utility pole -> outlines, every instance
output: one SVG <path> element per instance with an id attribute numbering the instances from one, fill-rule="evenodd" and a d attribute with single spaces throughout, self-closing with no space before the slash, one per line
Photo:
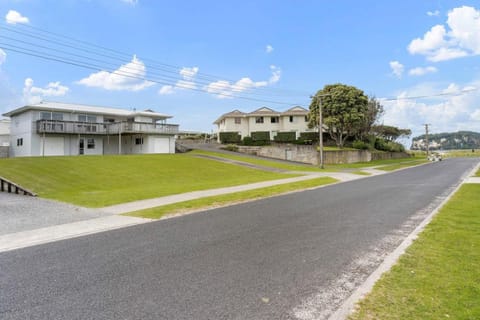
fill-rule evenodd
<path id="1" fill-rule="evenodd" d="M 319 106 L 318 104 L 319 112 L 319 148 L 320 164 L 320 168 L 323 169 L 324 169 L 323 149 L 323 116 L 322 103 L 321 96 L 318 97 L 319 101 Z"/>
<path id="2" fill-rule="evenodd" d="M 315 95 L 318 99 L 318 120 L 319 140 L 319 156 L 320 168 L 324 170 L 324 164 L 323 143 L 323 118 L 322 101 L 322 97 L 329 96 L 331 96 L 331 94 L 323 94 L 319 95 Z M 314 98 L 315 96 L 311 96 L 311 98 Z"/>
<path id="3" fill-rule="evenodd" d="M 429 124 L 424 124 L 425 128 L 425 132 L 426 132 L 425 136 L 426 144 L 426 150 L 427 160 L 429 156 L 429 141 L 428 137 L 429 131 Z"/>

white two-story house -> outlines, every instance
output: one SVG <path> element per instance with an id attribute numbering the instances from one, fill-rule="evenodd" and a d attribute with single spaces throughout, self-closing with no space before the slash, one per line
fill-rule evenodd
<path id="1" fill-rule="evenodd" d="M 3 116 L 10 117 L 10 157 L 33 156 L 89 155 L 116 154 L 175 153 L 175 138 L 178 131 L 178 125 L 167 124 L 167 120 L 170 116 L 149 110 L 141 111 L 132 111 L 114 108 L 50 102 L 40 102 L 42 103 L 28 105 L 18 108 L 4 114 Z"/>
<path id="2" fill-rule="evenodd" d="M 309 111 L 303 107 L 297 106 L 283 112 L 279 112 L 266 107 L 261 108 L 249 113 L 245 113 L 238 110 L 233 111 L 222 115 L 213 123 L 217 125 L 217 135 L 219 140 L 219 133 L 224 132 L 238 132 L 242 139 L 247 136 L 251 136 L 251 132 L 262 131 L 268 131 L 272 140 L 276 136 L 278 132 L 295 132 L 298 139 L 301 132 L 316 131 L 308 128 L 308 119 Z"/>

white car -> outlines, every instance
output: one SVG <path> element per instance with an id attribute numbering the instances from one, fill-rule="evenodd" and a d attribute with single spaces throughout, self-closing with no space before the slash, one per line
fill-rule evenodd
<path id="1" fill-rule="evenodd" d="M 428 160 L 433 162 L 438 161 L 442 161 L 442 155 L 438 153 L 434 152 L 429 155 Z"/>

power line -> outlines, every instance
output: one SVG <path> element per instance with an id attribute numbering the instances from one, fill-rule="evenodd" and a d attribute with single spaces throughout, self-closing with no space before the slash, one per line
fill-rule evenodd
<path id="1" fill-rule="evenodd" d="M 425 99 L 437 97 L 444 96 L 456 96 L 465 94 L 471 92 L 480 90 L 480 88 L 473 88 L 469 89 L 466 89 L 455 92 L 446 92 L 434 94 L 426 95 L 412 96 L 408 96 L 392 98 L 380 98 L 377 100 L 388 101 L 406 100 Z"/>
<path id="2" fill-rule="evenodd" d="M 19 24 L 15 26 L 30 30 L 28 33 L 23 30 L 16 30 L 6 24 L 2 29 L 27 37 L 33 38 L 41 42 L 47 42 L 50 46 L 52 44 L 100 56 L 118 61 L 125 62 L 126 58 L 130 59 L 132 55 L 124 52 L 97 45 L 84 41 L 75 39 L 67 36 L 33 27 L 33 26 Z M 296 91 L 287 89 L 244 86 L 234 81 L 204 73 L 198 72 L 195 76 L 195 82 L 206 85 L 218 81 L 227 81 L 232 83 L 231 85 L 242 91 L 250 90 L 260 95 L 260 92 L 266 91 L 270 95 L 274 95 L 279 93 L 291 95 Z M 148 69 L 154 69 L 163 72 L 174 74 L 176 76 L 168 75 L 169 79 L 186 80 L 179 76 L 180 67 L 158 62 L 152 59 L 142 58 L 143 61 L 152 61 L 152 65 L 148 65 Z M 128 61 L 128 63 L 137 64 L 135 61 Z M 307 94 L 298 92 L 298 94 L 303 96 Z M 110 52 L 107 54 L 97 50 Z M 250 91 L 244 94 L 252 94 Z M 162 74 L 163 77 L 167 77 L 167 75 Z M 19 41 L 17 38 L 12 41 Z M 62 39 L 61 42 L 57 40 Z M 90 57 L 83 57 L 88 58 L 93 59 Z M 45 48 L 47 46 L 41 46 Z M 13 39 L 3 36 L 6 38 Z M 68 53 L 74 55 L 73 53 Z"/>
<path id="3" fill-rule="evenodd" d="M 99 68 L 94 65 L 84 64 L 75 60 L 71 61 L 64 60 L 57 56 L 46 56 L 39 53 L 26 51 L 21 48 L 15 48 L 14 46 L 1 44 L 0 42 L 0 46 L 8 50 L 19 53 L 51 61 L 58 62 L 74 66 L 96 71 L 105 71 Z M 221 96 L 230 97 L 247 100 L 267 103 L 289 105 L 293 105 L 295 104 L 283 102 L 271 100 L 254 98 L 242 96 L 228 94 L 222 93 L 214 93 Z M 112 74 L 116 74 L 124 77 L 146 81 L 166 85 L 170 83 L 161 81 L 145 77 L 132 76 L 131 74 L 123 72 L 119 72 L 118 70 L 108 71 Z M 186 89 L 206 93 L 206 91 L 200 89 L 192 88 L 184 88 Z"/>

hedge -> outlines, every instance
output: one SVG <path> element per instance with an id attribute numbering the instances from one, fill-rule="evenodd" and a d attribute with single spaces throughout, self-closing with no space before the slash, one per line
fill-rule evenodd
<path id="1" fill-rule="evenodd" d="M 295 142 L 296 138 L 296 133 L 294 132 L 278 132 L 276 136 L 274 137 L 274 141 L 282 143 L 291 143 Z"/>
<path id="2" fill-rule="evenodd" d="M 258 131 L 256 132 L 251 132 L 251 137 L 253 141 L 259 141 L 266 142 L 270 141 L 270 132 L 268 131 Z"/>
<path id="3" fill-rule="evenodd" d="M 222 144 L 235 143 L 240 143 L 241 141 L 241 136 L 237 133 L 239 132 L 220 132 L 219 138 L 220 136 L 220 141 Z"/>

